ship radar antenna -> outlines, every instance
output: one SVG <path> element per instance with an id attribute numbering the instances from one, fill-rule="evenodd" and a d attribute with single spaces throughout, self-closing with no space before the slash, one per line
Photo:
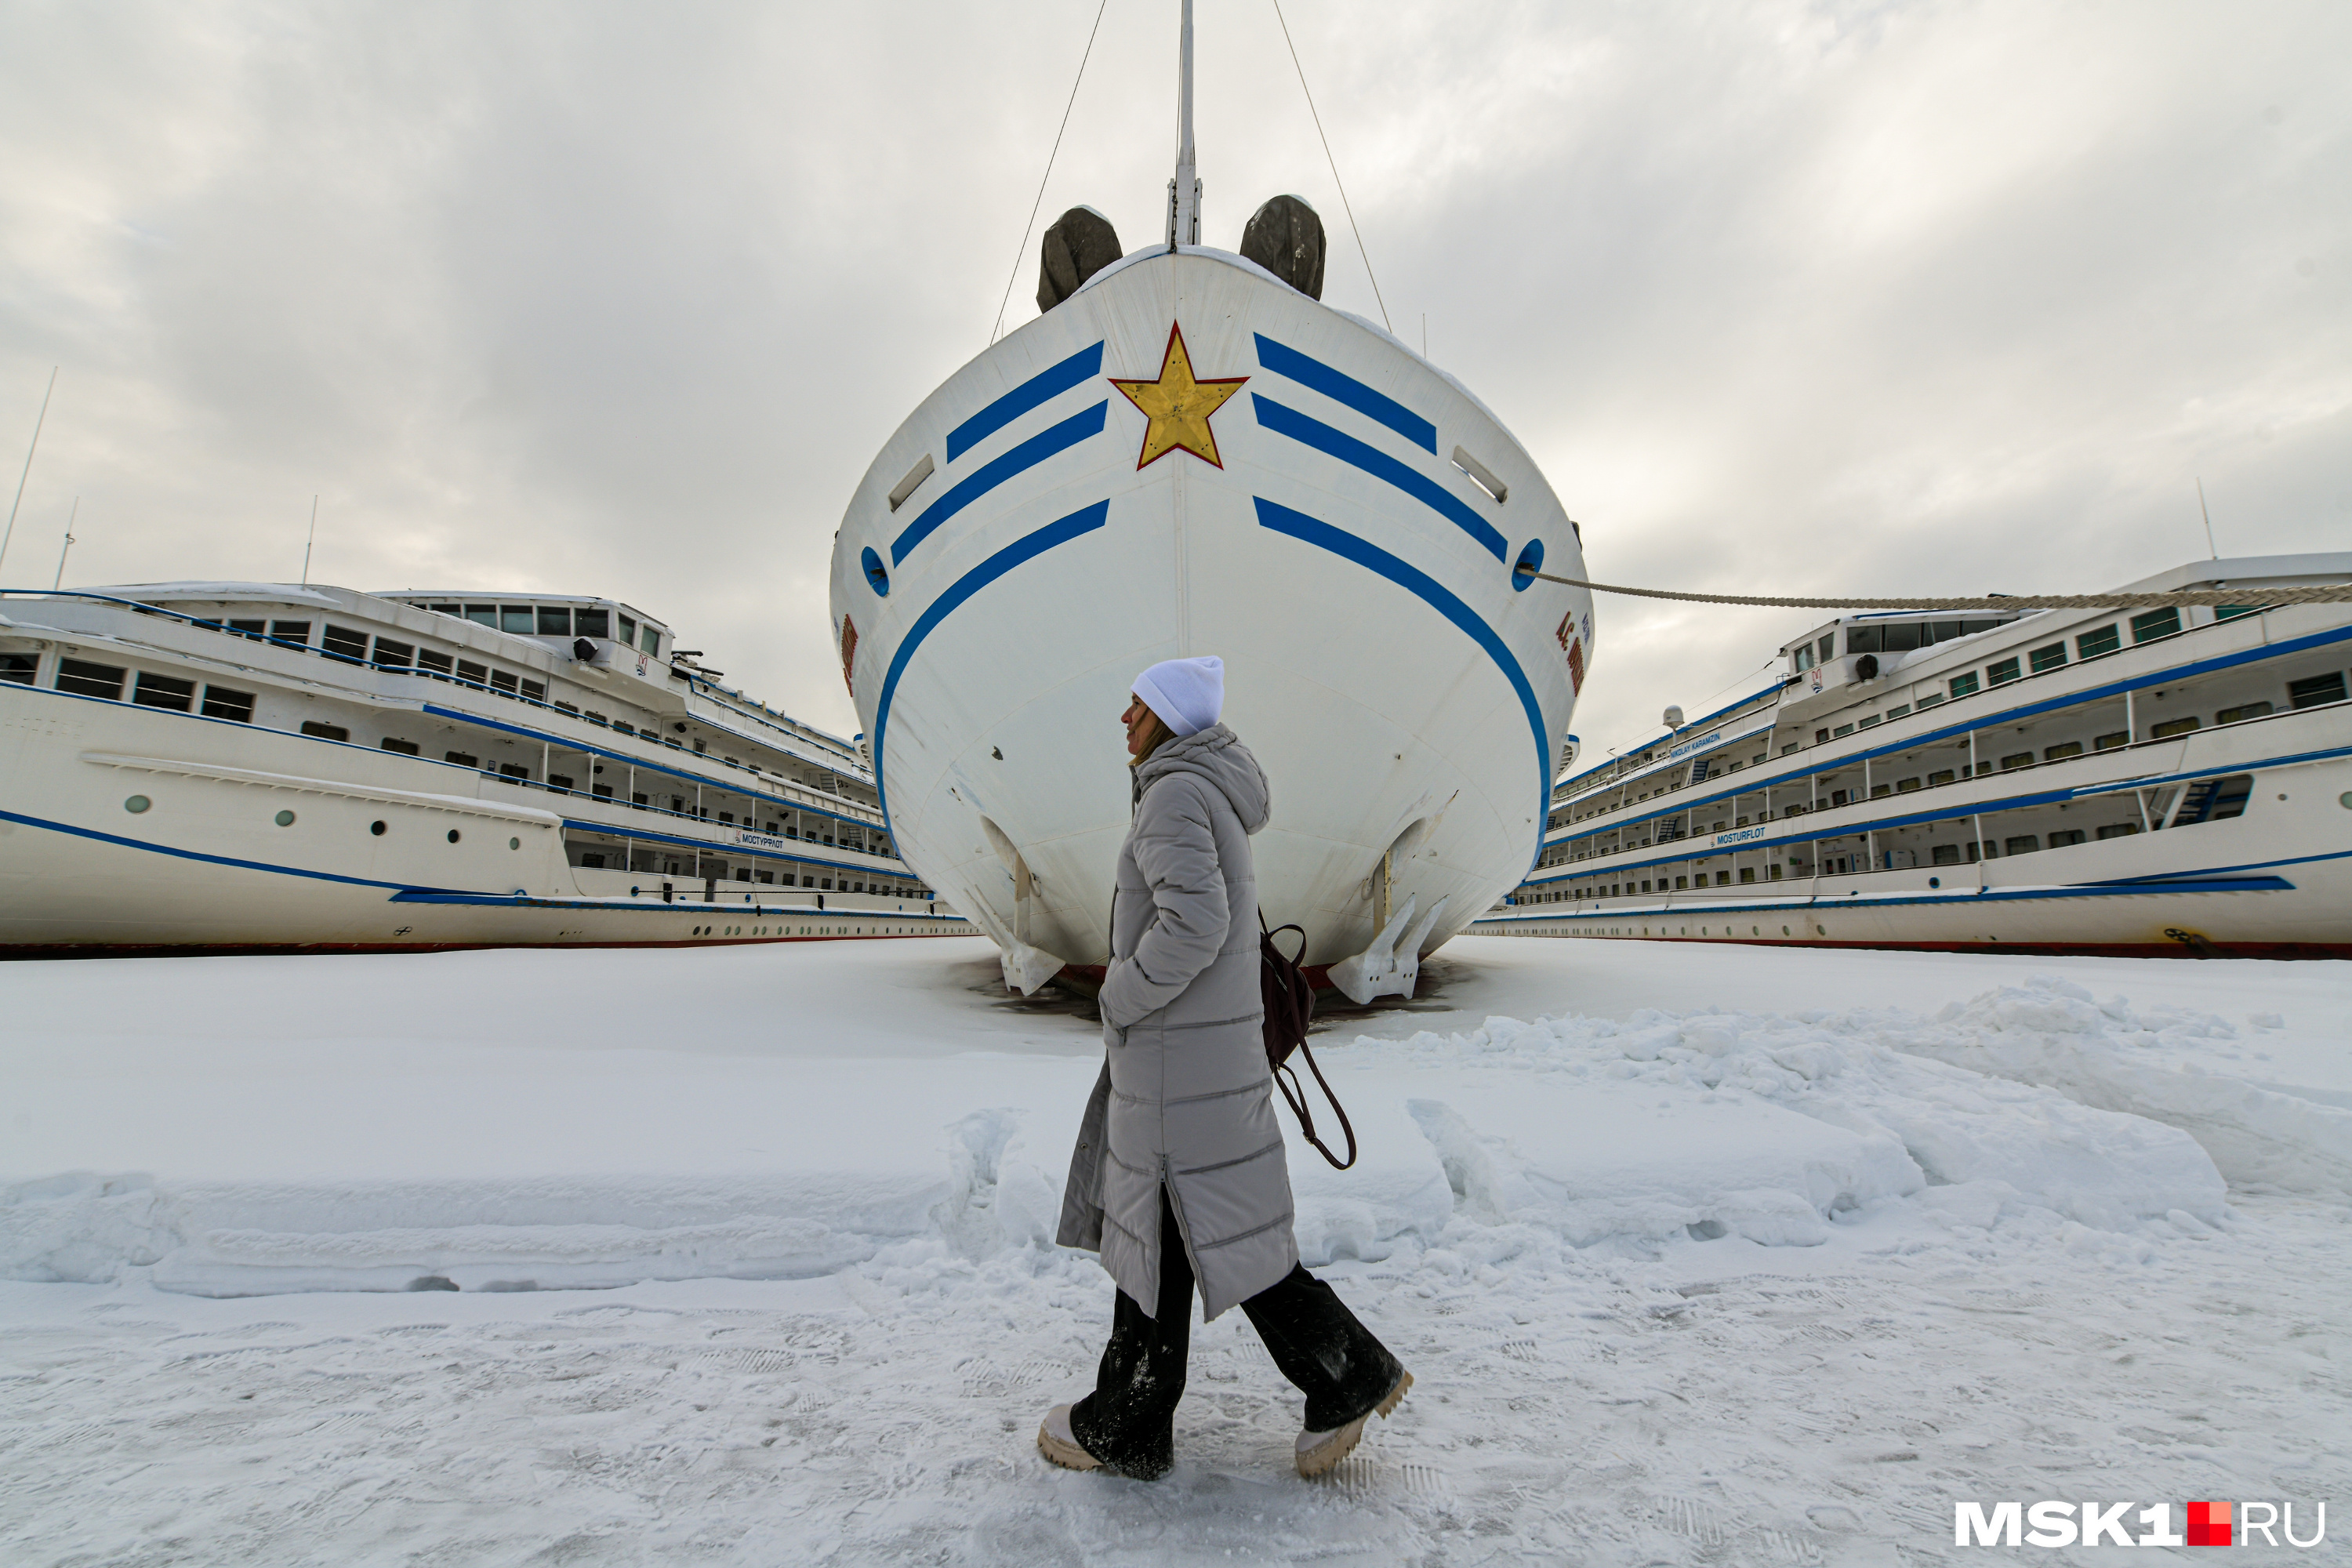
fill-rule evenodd
<path id="1" fill-rule="evenodd" d="M 1168 247 L 1172 253 L 1180 245 L 1200 245 L 1202 184 L 1196 174 L 1193 130 L 1193 37 L 1192 0 L 1181 0 L 1179 74 L 1179 146 L 1175 175 L 1169 184 Z"/>

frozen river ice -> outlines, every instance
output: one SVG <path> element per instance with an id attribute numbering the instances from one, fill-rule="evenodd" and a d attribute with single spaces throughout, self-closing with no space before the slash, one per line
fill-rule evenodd
<path id="1" fill-rule="evenodd" d="M 1052 1470 L 1031 1444 L 1042 1408 L 1087 1386 L 1110 1289 L 1093 1260 L 1046 1245 L 1069 1143 L 1100 1047 L 1074 1009 L 1003 1000 L 985 945 L 960 941 L 740 950 L 10 964 L 0 1069 L 0 1556 L 11 1563 L 826 1562 L 1908 1563 L 1950 1557 L 1955 1500 L 2350 1498 L 2352 1258 L 2352 965 L 1988 958 L 1466 939 L 1441 953 L 1414 1007 L 1334 1019 L 1316 1040 L 1366 1148 L 1344 1175 L 1295 1150 L 1301 1247 L 1416 1373 L 1414 1394 L 1328 1483 L 1287 1472 L 1298 1405 L 1235 1313 L 1198 1334 L 1174 1476 L 1150 1486 Z"/>

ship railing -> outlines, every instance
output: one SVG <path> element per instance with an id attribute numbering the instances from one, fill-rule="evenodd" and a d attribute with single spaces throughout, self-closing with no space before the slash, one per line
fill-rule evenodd
<path id="1" fill-rule="evenodd" d="M 417 665 L 395 664 L 235 627 L 223 622 L 121 597 L 76 590 L 0 590 L 0 598 L 70 598 L 124 607 L 133 612 L 336 663 L 438 681 L 562 716 L 590 726 L 612 731 L 611 721 L 598 722 L 574 708 L 503 687 Z M 713 783 L 748 794 L 771 795 L 879 826 L 885 822 L 882 813 L 873 806 L 768 773 L 754 767 L 694 752 L 677 742 L 639 731 L 632 732 L 653 750 L 669 750 L 751 774 L 754 786 L 713 779 Z"/>
<path id="2" fill-rule="evenodd" d="M 716 820 L 708 808 L 682 810 L 622 799 L 608 788 L 600 793 L 595 786 L 582 789 L 484 768 L 477 770 L 485 780 L 583 800 L 588 802 L 677 820 L 709 829 L 713 834 L 738 831 L 755 832 L 809 847 L 811 853 L 846 853 L 897 864 L 903 864 L 894 853 L 828 842 L 789 832 L 766 835 L 755 821 L 722 822 Z"/>

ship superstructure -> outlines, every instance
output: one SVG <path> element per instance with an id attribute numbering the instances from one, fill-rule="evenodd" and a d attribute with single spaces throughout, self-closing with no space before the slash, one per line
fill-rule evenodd
<path id="1" fill-rule="evenodd" d="M 20 949 L 357 948 L 767 941 L 969 931 L 897 857 L 869 769 L 858 747 L 730 688 L 666 623 L 618 600 L 580 595 L 405 591 L 370 595 L 323 585 L 185 582 L 0 597 L 0 868 L 13 891 L 0 911 L 0 946 Z"/>
<path id="2" fill-rule="evenodd" d="M 1844 616 L 1782 646 L 1780 674 L 1770 687 L 1572 774 L 1556 790 L 1540 865 L 1472 929 L 1494 934 L 2130 953 L 2352 954 L 2352 605 L 2265 604 L 2263 589 L 2352 580 L 2352 552 L 2193 562 L 2117 591 L 2142 594 L 2223 589 L 2244 602 L 2208 607 Z"/>

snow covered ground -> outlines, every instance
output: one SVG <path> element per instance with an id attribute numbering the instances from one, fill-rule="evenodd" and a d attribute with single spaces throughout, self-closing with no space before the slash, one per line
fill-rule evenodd
<path id="1" fill-rule="evenodd" d="M 1052 1471 L 1031 1444 L 1042 1408 L 1087 1387 L 1110 1290 L 1092 1259 L 1048 1246 L 1064 1163 L 1100 1047 L 1076 1008 L 1004 999 L 984 942 L 827 944 L 755 950 L 14 963 L 0 977 L 0 1558 L 15 1562 L 1493 1562 L 1888 1563 L 1951 1558 L 1954 1500 L 2297 1499 L 2352 1499 L 2352 966 L 1783 952 L 1485 938 L 1449 945 L 1412 1007 L 1332 1018 L 1316 1041 L 1365 1150 L 1345 1174 L 1295 1148 L 1301 1247 L 1416 1373 L 1413 1396 L 1328 1483 L 1287 1473 L 1298 1405 L 1236 1313 L 1200 1331 L 1174 1476 L 1153 1487 Z"/>

